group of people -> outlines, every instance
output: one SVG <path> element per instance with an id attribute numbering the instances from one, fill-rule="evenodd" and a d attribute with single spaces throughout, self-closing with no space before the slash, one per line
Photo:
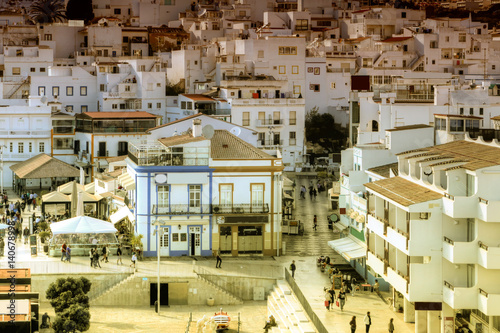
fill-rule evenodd
<path id="1" fill-rule="evenodd" d="M 71 262 L 71 248 L 69 244 L 63 243 L 62 247 L 61 248 L 62 253 L 61 257 L 61 261 L 66 262 Z"/>
<path id="2" fill-rule="evenodd" d="M 370 311 L 368 311 L 364 317 L 363 320 L 366 329 L 366 333 L 369 333 L 372 322 Z M 349 322 L 351 330 L 351 333 L 357 332 L 356 331 L 357 326 L 356 321 L 356 316 L 353 316 L 350 322 Z M 393 333 L 395 329 L 394 326 L 394 322 L 393 318 L 390 318 L 388 325 L 388 332 Z"/>
<path id="3" fill-rule="evenodd" d="M 333 286 L 329 289 L 325 288 L 325 306 L 328 311 L 329 311 L 333 308 L 333 304 L 335 304 L 343 311 L 344 306 L 347 299 L 346 293 L 346 289 L 344 287 L 339 290 L 338 294 L 335 293 L 335 290 Z M 335 299 L 337 299 L 336 303 Z"/>

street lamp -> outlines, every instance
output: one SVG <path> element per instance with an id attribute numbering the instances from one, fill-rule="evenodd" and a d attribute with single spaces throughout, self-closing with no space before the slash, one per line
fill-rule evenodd
<path id="1" fill-rule="evenodd" d="M 152 224 L 157 227 L 156 228 L 152 234 L 157 236 L 156 249 L 157 247 L 157 270 L 158 268 L 157 277 L 157 302 L 158 308 L 157 306 L 158 315 L 160 315 L 160 235 L 163 236 L 163 228 L 160 228 L 160 226 L 165 224 L 161 221 L 157 220 Z"/>
<path id="2" fill-rule="evenodd" d="M 5 145 L 1 145 L 0 148 L 0 193 L 4 194 L 3 193 L 3 166 L 4 168 L 3 159 L 3 148 L 7 148 L 7 146 Z"/>

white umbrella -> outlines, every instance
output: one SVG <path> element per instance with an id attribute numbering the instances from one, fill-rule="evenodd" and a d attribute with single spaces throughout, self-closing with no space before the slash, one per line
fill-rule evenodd
<path id="1" fill-rule="evenodd" d="M 77 217 L 66 220 L 59 222 L 50 224 L 50 227 L 54 235 L 61 234 L 70 234 L 93 233 L 114 233 L 118 230 L 109 222 L 87 216 L 77 216 Z"/>

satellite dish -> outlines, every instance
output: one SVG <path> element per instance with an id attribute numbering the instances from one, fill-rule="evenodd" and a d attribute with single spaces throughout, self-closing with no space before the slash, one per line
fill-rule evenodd
<path id="1" fill-rule="evenodd" d="M 42 96 L 40 100 L 43 104 L 46 104 L 47 100 L 47 97 L 46 96 Z"/>
<path id="2" fill-rule="evenodd" d="M 207 139 L 211 139 L 213 137 L 214 133 L 214 129 L 212 125 L 206 125 L 202 127 L 202 135 Z"/>
<path id="3" fill-rule="evenodd" d="M 208 11 L 204 8 L 200 10 L 197 15 L 199 16 L 197 17 L 200 17 L 204 15 L 204 14 Z"/>
<path id="4" fill-rule="evenodd" d="M 158 183 L 166 183 L 167 181 L 167 175 L 165 174 L 156 174 L 155 177 L 155 182 Z"/>
<path id="5" fill-rule="evenodd" d="M 241 133 L 241 129 L 238 127 L 233 127 L 232 129 L 231 127 L 230 133 L 236 136 L 239 136 Z"/>

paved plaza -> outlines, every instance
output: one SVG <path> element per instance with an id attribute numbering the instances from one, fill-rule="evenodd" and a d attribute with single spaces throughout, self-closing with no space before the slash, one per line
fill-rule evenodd
<path id="1" fill-rule="evenodd" d="M 222 269 L 215 269 L 215 258 L 169 258 L 161 261 L 161 275 L 179 276 L 193 274 L 193 265 L 202 266 L 213 273 L 233 275 L 258 275 L 284 279 L 284 271 L 294 259 L 297 265 L 296 282 L 315 312 L 329 332 L 334 333 L 350 332 L 349 323 L 353 315 L 357 317 L 358 332 L 365 332 L 363 318 L 367 311 L 371 311 L 373 324 L 370 333 L 387 332 L 387 325 L 390 318 L 394 318 L 395 332 L 414 332 L 414 324 L 403 323 L 403 314 L 393 312 L 382 298 L 373 293 L 358 294 L 353 297 L 348 296 L 344 312 L 335 307 L 332 311 L 327 311 L 324 306 L 324 287 L 330 286 L 328 276 L 316 266 L 316 256 L 321 255 L 329 255 L 336 264 L 346 264 L 345 260 L 327 245 L 328 240 L 337 239 L 339 235 L 328 229 L 327 216 L 332 213 L 329 209 L 329 201 L 325 192 L 320 193 L 314 201 L 308 197 L 301 199 L 297 190 L 295 218 L 305 223 L 305 232 L 303 236 L 295 235 L 283 235 L 283 239 L 286 243 L 286 255 L 274 257 L 223 257 Z M 190 332 L 195 332 L 196 322 L 205 315 L 211 316 L 220 306 L 184 306 L 163 307 L 160 316 L 150 307 L 91 306 L 91 327 L 89 332 L 185 332 L 190 314 L 193 319 Z M 47 257 L 40 248 L 36 257 L 32 257 L 28 246 L 21 241 L 17 243 L 17 253 L 16 258 L 18 267 L 26 266 L 32 268 L 32 274 L 59 273 L 64 276 L 72 274 L 103 274 L 128 273 L 140 276 L 154 276 L 157 272 L 157 260 L 139 261 L 136 272 L 129 268 L 130 256 L 123 257 L 124 265 L 116 265 L 115 257 L 111 257 L 109 263 L 102 265 L 102 269 L 90 268 L 88 257 L 73 257 L 71 263 L 62 263 L 58 257 Z M 249 301 L 242 305 L 226 306 L 221 307 L 232 317 L 231 332 L 237 332 L 237 320 L 239 312 L 241 320 L 241 332 L 261 332 L 267 315 L 267 301 Z M 54 320 L 55 315 L 49 303 L 43 302 L 40 307 L 40 315 L 47 311 Z M 314 214 L 318 215 L 318 231 L 312 229 Z M 307 186 L 310 181 L 306 179 L 297 179 L 297 189 L 303 184 Z M 25 212 L 23 228 L 28 225 L 28 217 L 31 212 Z M 6 268 L 6 257 L 0 259 L 0 267 Z M 266 272 L 259 271 L 259 267 L 264 264 L 270 270 Z M 9 200 L 18 200 L 13 192 L 9 191 Z M 53 332 L 50 328 L 40 332 Z"/>

